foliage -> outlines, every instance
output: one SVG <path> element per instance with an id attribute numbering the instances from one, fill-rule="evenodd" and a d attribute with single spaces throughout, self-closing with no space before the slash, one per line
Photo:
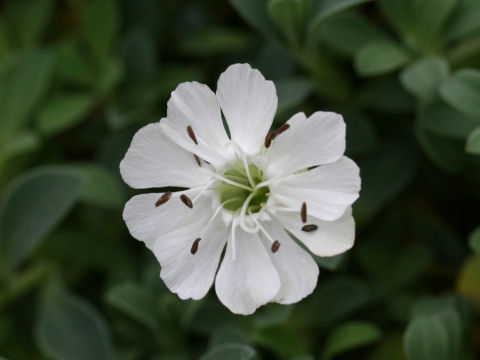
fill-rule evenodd
<path id="1" fill-rule="evenodd" d="M 10 0 L 0 3 L 0 358 L 13 359 L 317 359 L 477 359 L 480 353 L 479 333 L 480 289 L 480 0 L 236 0 L 224 1 L 123 0 Z M 280 107 L 273 126 L 277 127 L 297 111 L 331 110 L 343 114 L 347 125 L 347 153 L 361 165 L 362 193 L 353 210 L 357 223 L 356 246 L 346 254 L 332 258 L 316 258 L 322 270 L 316 292 L 300 303 L 288 306 L 269 304 L 250 317 L 234 316 L 219 303 L 213 291 L 202 301 L 182 301 L 167 290 L 159 278 L 159 267 L 149 252 L 129 235 L 121 216 L 124 201 L 135 193 L 122 183 L 117 167 L 137 129 L 164 116 L 170 92 L 182 81 L 203 81 L 215 90 L 217 76 L 231 63 L 247 61 L 276 83 Z"/>

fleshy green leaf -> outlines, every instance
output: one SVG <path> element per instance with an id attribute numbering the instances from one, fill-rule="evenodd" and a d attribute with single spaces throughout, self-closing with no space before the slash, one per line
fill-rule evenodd
<path id="1" fill-rule="evenodd" d="M 311 80 L 299 77 L 283 79 L 275 83 L 278 96 L 278 107 L 277 111 L 281 112 L 296 106 L 303 102 L 309 95 L 313 92 L 315 84 Z"/>
<path id="2" fill-rule="evenodd" d="M 10 158 L 18 155 L 30 152 L 38 148 L 40 144 L 40 140 L 38 136 L 34 133 L 30 131 L 25 130 L 17 133 L 0 147 L 0 168 L 2 164 Z"/>
<path id="3" fill-rule="evenodd" d="M 289 43 L 293 45 L 299 44 L 303 39 L 305 29 L 305 25 L 309 10 L 309 0 L 270 0 L 268 4 L 268 13 L 280 32 L 284 33 Z"/>
<path id="4" fill-rule="evenodd" d="M 372 0 L 323 0 L 321 1 L 317 1 L 315 6 L 313 10 L 314 14 L 310 26 L 310 31 L 312 32 L 316 31 L 321 24 L 328 18 L 338 13 L 367 2 Z"/>
<path id="5" fill-rule="evenodd" d="M 480 127 L 471 132 L 467 140 L 466 149 L 466 151 L 473 154 L 480 155 Z"/>
<path id="6" fill-rule="evenodd" d="M 7 271 L 23 260 L 38 243 L 66 214 L 73 205 L 80 194 L 83 182 L 79 174 L 74 173 L 65 169 L 53 167 L 42 167 L 27 172 L 21 175 L 5 190 L 0 205 L 0 244 L 1 270 Z"/>
<path id="7" fill-rule="evenodd" d="M 40 307 L 35 330 L 35 336 L 38 346 L 46 357 L 57 360 L 69 359 L 74 360 L 107 360 L 114 359 L 110 333 L 107 324 L 99 312 L 84 300 L 73 295 L 66 291 L 63 286 L 55 282 L 48 284 L 42 293 Z"/>
<path id="8" fill-rule="evenodd" d="M 480 13 L 480 2 L 477 0 L 458 0 L 458 3 L 451 17 L 446 30 L 446 38 L 449 40 L 455 40 L 467 34 L 472 32 L 480 27 L 480 16 L 477 15 Z"/>
<path id="9" fill-rule="evenodd" d="M 335 271 L 341 265 L 343 260 L 345 259 L 346 253 L 342 253 L 344 254 L 341 254 L 329 257 L 324 257 L 314 256 L 315 259 L 321 268 L 324 268 L 331 271 Z"/>
<path id="10" fill-rule="evenodd" d="M 210 350 L 204 355 L 199 360 L 251 360 L 255 358 L 256 352 L 254 349 L 249 346 L 245 345 L 237 344 L 225 344 L 214 348 Z"/>
<path id="11" fill-rule="evenodd" d="M 364 346 L 371 344 L 379 340 L 381 336 L 381 332 L 379 328 L 370 323 L 358 321 L 352 321 L 341 325 L 334 329 L 329 336 L 324 347 L 322 359 L 327 360 L 334 358 L 336 355 Z"/>
<path id="12" fill-rule="evenodd" d="M 267 0 L 229 0 L 230 3 L 235 9 L 245 20 L 247 22 L 266 37 L 269 38 L 274 39 L 277 37 L 275 28 L 273 25 L 267 12 Z"/>
<path id="13" fill-rule="evenodd" d="M 400 78 L 403 86 L 413 94 L 423 100 L 426 101 L 432 100 L 436 95 L 439 88 L 448 77 L 449 69 L 448 63 L 442 58 L 435 56 L 429 56 L 414 63 L 405 69 L 401 74 Z"/>
<path id="14" fill-rule="evenodd" d="M 451 77 L 447 81 L 441 88 L 441 92 L 442 98 L 454 108 L 472 118 L 480 120 L 480 107 L 478 102 L 480 98 L 480 71 L 472 69 L 464 69 L 457 72 Z"/>
<path id="15" fill-rule="evenodd" d="M 391 41 L 383 40 L 377 40 L 367 44 L 358 50 L 355 55 L 355 68 L 360 75 L 367 76 L 381 75 L 395 70 L 408 62 L 409 58 L 408 52 L 400 46 Z"/>
<path id="16" fill-rule="evenodd" d="M 480 227 L 478 227 L 470 234 L 469 239 L 469 243 L 470 247 L 476 254 L 480 255 Z"/>
<path id="17" fill-rule="evenodd" d="M 88 111 L 92 103 L 92 100 L 90 96 L 85 94 L 71 94 L 63 93 L 55 95 L 48 101 L 46 103 L 41 111 L 37 120 L 37 126 L 42 133 L 46 135 L 52 135 L 66 129 L 74 126 L 80 122 L 82 118 Z"/>

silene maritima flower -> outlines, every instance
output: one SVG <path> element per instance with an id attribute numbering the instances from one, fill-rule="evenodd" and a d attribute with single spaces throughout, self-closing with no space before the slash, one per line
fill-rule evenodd
<path id="1" fill-rule="evenodd" d="M 136 195 L 126 203 L 123 217 L 132 236 L 141 241 L 154 253 L 161 266 L 160 276 L 170 290 L 183 299 L 199 299 L 205 296 L 214 282 L 217 296 L 233 313 L 251 314 L 260 306 L 269 302 L 285 304 L 295 303 L 311 293 L 316 286 L 319 270 L 316 262 L 304 247 L 319 256 L 332 256 L 350 249 L 354 243 L 355 227 L 350 205 L 357 199 L 360 188 L 359 169 L 353 161 L 343 155 L 345 150 L 345 123 L 340 115 L 330 112 L 317 112 L 308 117 L 303 113 L 297 113 L 275 131 L 269 132 L 277 107 L 277 97 L 274 84 L 247 64 L 234 64 L 221 74 L 215 94 L 208 86 L 194 82 L 182 83 L 172 93 L 168 104 L 167 117 L 141 128 L 136 134 L 120 166 L 121 174 L 126 183 L 136 189 L 178 187 L 179 191 Z M 227 121 L 224 127 L 222 113 Z"/>

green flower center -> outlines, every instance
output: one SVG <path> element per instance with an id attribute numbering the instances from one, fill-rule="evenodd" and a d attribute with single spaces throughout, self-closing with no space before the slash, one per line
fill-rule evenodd
<path id="1" fill-rule="evenodd" d="M 266 186 L 256 188 L 257 185 L 264 181 L 262 171 L 254 165 L 249 165 L 250 178 L 253 183 L 253 187 L 250 181 L 244 167 L 240 167 L 227 170 L 223 175 L 223 177 L 237 184 L 243 185 L 240 187 L 233 184 L 222 182 L 219 187 L 220 200 L 226 210 L 233 212 L 240 210 L 246 201 L 249 201 L 247 207 L 246 214 L 253 213 L 258 213 L 267 202 L 270 192 L 269 188 Z"/>

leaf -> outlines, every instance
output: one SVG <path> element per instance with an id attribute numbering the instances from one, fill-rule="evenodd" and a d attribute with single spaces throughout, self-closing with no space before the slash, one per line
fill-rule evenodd
<path id="1" fill-rule="evenodd" d="M 471 249 L 478 255 L 480 255 L 480 227 L 479 225 L 469 236 L 469 244 Z"/>
<path id="2" fill-rule="evenodd" d="M 20 16 L 20 23 L 18 24 L 18 28 L 20 41 L 23 46 L 30 47 L 37 45 L 45 34 L 47 28 L 50 23 L 54 8 L 54 0 L 30 0 L 25 3 L 25 7 Z M 28 14 L 28 16 L 24 16 L 24 14 Z"/>
<path id="3" fill-rule="evenodd" d="M 314 12 L 313 18 L 310 24 L 310 32 L 315 32 L 320 25 L 328 18 L 340 12 L 344 11 L 348 9 L 362 4 L 372 0 L 323 0 L 317 2 L 318 4 L 314 9 L 313 14 Z"/>
<path id="4" fill-rule="evenodd" d="M 128 80 L 133 83 L 150 83 L 155 80 L 158 74 L 158 56 L 154 38 L 145 28 L 137 26 L 129 30 L 124 37 L 121 53 L 126 69 Z"/>
<path id="5" fill-rule="evenodd" d="M 473 154 L 480 155 L 480 127 L 478 127 L 473 131 L 472 131 L 468 137 L 466 145 L 466 151 Z"/>
<path id="6" fill-rule="evenodd" d="M 474 303 L 476 307 L 477 311 L 480 310 L 480 255 L 474 255 L 469 258 L 463 265 L 458 277 L 457 282 L 457 286 L 459 293 L 470 299 Z"/>
<path id="7" fill-rule="evenodd" d="M 214 348 L 210 350 L 199 359 L 202 360 L 249 360 L 254 359 L 256 355 L 256 351 L 252 348 L 250 346 L 238 344 L 225 344 Z"/>
<path id="8" fill-rule="evenodd" d="M 381 338 L 381 332 L 378 327 L 370 323 L 359 321 L 350 321 L 352 322 L 345 323 L 335 328 L 330 334 L 324 346 L 322 358 L 324 360 L 328 360 L 333 358 L 337 355 L 357 348 L 371 344 L 377 341 Z"/>
<path id="9" fill-rule="evenodd" d="M 49 99 L 46 103 L 41 111 L 37 120 L 37 127 L 39 128 L 40 132 L 46 135 L 52 135 L 74 126 L 80 122 L 82 118 L 89 110 L 92 104 L 92 100 L 90 96 L 85 94 L 73 94 L 62 93 L 54 95 L 51 99 Z"/>
<path id="10" fill-rule="evenodd" d="M 66 291 L 60 283 L 52 282 L 46 286 L 42 294 L 38 316 L 35 327 L 35 339 L 44 356 L 52 359 L 87 360 L 93 359 L 100 360 L 114 359 L 110 332 L 104 319 L 99 312 L 84 300 L 73 295 Z"/>
<path id="11" fill-rule="evenodd" d="M 479 124 L 479 123 L 468 118 L 444 103 L 444 102 L 439 101 L 433 103 L 422 111 L 419 116 L 419 124 L 421 128 L 431 133 L 454 139 L 464 140 Z"/>
<path id="12" fill-rule="evenodd" d="M 80 194 L 83 182 L 79 175 L 65 169 L 53 167 L 41 167 L 22 174 L 16 178 L 5 191 L 0 202 L 0 258 L 0 270 L 7 271 L 19 264 L 47 233 L 57 225 L 73 205 Z"/>
<path id="13" fill-rule="evenodd" d="M 38 103 L 47 91 L 50 83 L 53 67 L 53 60 L 51 55 L 47 52 L 35 52 L 20 57 L 15 63 L 13 69 L 0 75 L 0 119 L 0 143 L 7 138 L 16 130 L 24 126 Z"/>
<path id="14" fill-rule="evenodd" d="M 377 40 L 368 43 L 356 52 L 354 60 L 355 67 L 358 73 L 363 76 L 371 76 L 384 74 L 393 71 L 397 69 L 409 61 L 409 55 L 405 49 L 391 41 L 383 40 Z"/>
<path id="15" fill-rule="evenodd" d="M 387 39 L 387 37 L 377 26 L 361 14 L 354 12 L 344 12 L 328 18 L 323 23 L 318 32 L 319 39 L 330 47 L 347 56 L 353 56 L 355 52 L 368 43 L 377 40 Z"/>
<path id="16" fill-rule="evenodd" d="M 328 270 L 333 271 L 337 270 L 342 263 L 345 258 L 346 254 L 346 253 L 328 257 L 321 257 L 313 255 L 316 261 L 319 265 L 320 267 Z"/>
<path id="17" fill-rule="evenodd" d="M 88 0 L 81 3 L 81 31 L 83 38 L 90 48 L 93 53 L 100 62 L 107 58 L 112 48 L 119 25 L 119 12 L 117 8 L 117 2 L 113 0 Z"/>
<path id="18" fill-rule="evenodd" d="M 480 2 L 477 0 L 458 0 L 458 3 L 447 25 L 446 32 L 446 38 L 450 41 L 458 39 L 474 31 L 480 27 L 480 18 L 478 15 L 480 11 Z"/>
<path id="19" fill-rule="evenodd" d="M 437 56 L 428 56 L 412 64 L 401 73 L 400 78 L 402 85 L 414 95 L 425 101 L 430 101 L 437 95 L 437 91 L 439 88 L 447 78 L 449 73 L 449 66 L 446 60 Z"/>
<path id="20" fill-rule="evenodd" d="M 297 77 L 282 79 L 276 82 L 276 88 L 278 96 L 278 107 L 277 111 L 282 112 L 298 105 L 305 101 L 308 96 L 313 92 L 315 85 L 311 80 L 305 78 Z"/>
<path id="21" fill-rule="evenodd" d="M 124 188 L 118 176 L 108 169 L 100 165 L 94 164 L 83 164 L 73 166 L 72 168 L 83 176 L 85 182 L 79 198 L 80 200 L 90 204 L 111 209 L 121 209 L 126 201 Z"/>
<path id="22" fill-rule="evenodd" d="M 148 291 L 148 289 L 138 284 L 130 282 L 126 282 L 113 287 L 106 294 L 106 301 L 112 306 L 131 317 L 150 329 L 154 329 L 157 327 L 156 314 L 156 305 L 155 300 Z"/>
<path id="23" fill-rule="evenodd" d="M 451 77 L 447 81 L 441 88 L 440 93 L 443 99 L 453 107 L 466 115 L 478 120 L 480 120 L 480 107 L 478 104 L 478 100 L 480 97 L 480 71 L 473 69 L 463 69 L 458 71 Z"/>
<path id="24" fill-rule="evenodd" d="M 229 0 L 230 3 L 235 9 L 245 20 L 249 24 L 258 31 L 264 36 L 268 38 L 274 39 L 277 37 L 275 28 L 274 27 L 267 12 L 267 0 Z"/>
<path id="25" fill-rule="evenodd" d="M 305 25 L 309 12 L 309 0 L 270 0 L 268 3 L 268 12 L 272 20 L 276 25 L 278 30 L 283 33 L 290 44 L 294 46 L 301 43 L 305 34 Z"/>
<path id="26" fill-rule="evenodd" d="M 404 346 L 406 354 L 408 360 L 443 360 L 458 359 L 460 350 L 461 338 L 461 325 L 458 313 L 452 309 L 448 309 L 431 314 L 420 314 L 412 319 L 407 328 L 404 338 Z"/>
<path id="27" fill-rule="evenodd" d="M 84 52 L 80 51 L 80 48 L 77 43 L 71 40 L 66 40 L 58 45 L 56 49 L 56 66 L 55 71 L 59 78 L 64 82 L 78 86 L 86 86 L 90 87 L 92 83 L 96 80 L 96 78 L 90 64 L 87 60 Z"/>
<path id="28" fill-rule="evenodd" d="M 40 143 L 39 137 L 34 133 L 28 130 L 24 130 L 15 134 L 13 137 L 3 144 L 3 145 L 0 149 L 0 168 L 4 162 L 15 156 L 31 152 L 39 147 Z"/>
<path id="29" fill-rule="evenodd" d="M 341 111 L 347 125 L 347 133 L 346 137 L 347 147 L 346 152 L 347 156 L 353 157 L 365 154 L 371 152 L 378 144 L 378 137 L 371 120 L 362 113 L 354 110 L 345 109 Z"/>
<path id="30" fill-rule="evenodd" d="M 296 331 L 294 329 L 283 326 L 275 326 L 277 327 L 263 328 L 256 328 L 251 332 L 250 336 L 256 344 L 266 348 L 274 352 L 281 358 L 288 358 L 300 355 L 306 353 L 306 346 L 304 338 Z"/>

